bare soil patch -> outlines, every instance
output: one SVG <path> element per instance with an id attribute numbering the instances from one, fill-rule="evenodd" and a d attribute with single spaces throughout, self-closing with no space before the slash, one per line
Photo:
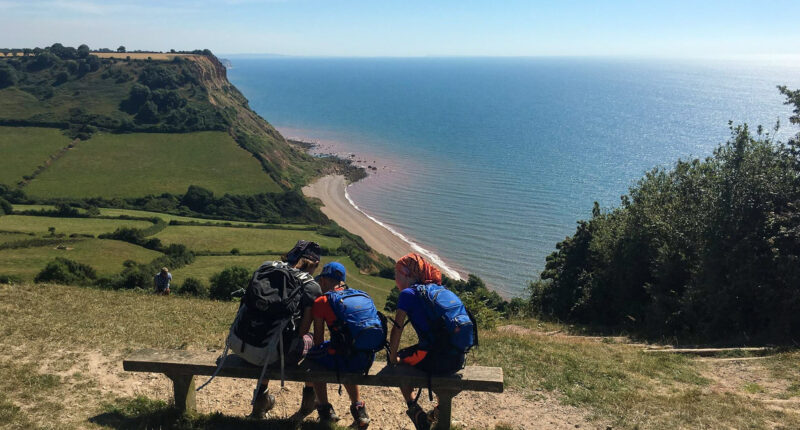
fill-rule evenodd
<path id="1" fill-rule="evenodd" d="M 58 375 L 62 381 L 63 403 L 66 407 L 59 418 L 76 424 L 88 422 L 89 418 L 99 413 L 103 403 L 121 397 L 145 396 L 155 399 L 167 400 L 172 398 L 171 382 L 164 375 L 126 372 L 122 369 L 122 360 L 125 354 L 121 352 L 107 354 L 97 350 L 80 351 L 63 349 L 55 351 L 38 362 L 39 372 Z M 532 397 L 510 390 L 501 394 L 465 392 L 458 395 L 454 401 L 453 422 L 469 429 L 493 428 L 501 424 L 514 429 L 544 428 L 549 429 L 604 428 L 589 422 L 589 412 L 582 409 L 561 404 L 552 393 L 538 392 Z M 218 412 L 232 416 L 243 417 L 250 413 L 250 398 L 255 381 L 249 379 L 219 378 L 197 394 L 197 412 L 206 413 Z M 362 387 L 362 394 L 373 422 L 372 429 L 414 429 L 405 413 L 405 405 L 398 388 Z M 277 418 L 290 417 L 298 410 L 301 396 L 302 383 L 287 382 L 282 390 L 279 381 L 272 381 L 270 390 L 279 399 L 270 416 Z M 349 400 L 346 394 L 337 395 L 337 386 L 329 385 L 329 397 L 344 425 L 349 422 Z M 427 411 L 434 406 L 427 399 L 427 391 L 423 391 L 420 402 Z M 316 420 L 316 413 L 312 413 L 306 420 Z M 204 382 L 204 377 L 197 377 L 196 384 Z M 83 395 L 90 386 L 92 395 Z"/>

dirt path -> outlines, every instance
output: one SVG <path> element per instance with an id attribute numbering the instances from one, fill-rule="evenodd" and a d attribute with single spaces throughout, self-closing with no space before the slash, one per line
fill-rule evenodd
<path id="1" fill-rule="evenodd" d="M 114 398 L 143 395 L 153 399 L 169 400 L 172 395 L 171 382 L 162 374 L 131 373 L 122 370 L 123 353 L 104 354 L 99 351 L 73 351 L 61 350 L 52 355 L 51 359 L 40 363 L 41 372 L 60 375 L 66 384 L 93 386 L 100 394 L 88 397 L 80 394 L 82 390 L 66 387 L 67 398 L 64 398 L 66 419 L 84 422 L 97 413 L 99 405 Z M 500 394 L 464 392 L 455 398 L 453 415 L 454 422 L 468 429 L 493 429 L 498 423 L 513 429 L 543 428 L 552 429 L 599 428 L 587 420 L 588 412 L 574 407 L 562 405 L 550 393 L 542 392 L 529 399 L 512 389 Z M 219 378 L 197 395 L 197 409 L 203 413 L 219 412 L 232 416 L 246 416 L 250 410 L 250 396 L 254 387 L 254 381 L 249 379 Z M 398 389 L 380 387 L 362 387 L 362 393 L 373 421 L 372 429 L 414 429 L 404 412 L 406 408 Z M 302 384 L 288 382 L 282 391 L 278 382 L 272 382 L 271 391 L 277 394 L 278 404 L 271 414 L 275 417 L 289 417 L 299 408 Z M 343 423 L 350 422 L 349 403 L 346 393 L 339 397 L 335 386 L 328 386 L 329 397 Z M 425 390 L 420 401 L 427 410 L 431 407 Z M 79 382 L 70 376 L 81 374 Z M 317 414 L 313 413 L 307 420 L 315 420 Z M 204 377 L 199 377 L 198 382 L 204 382 Z"/>

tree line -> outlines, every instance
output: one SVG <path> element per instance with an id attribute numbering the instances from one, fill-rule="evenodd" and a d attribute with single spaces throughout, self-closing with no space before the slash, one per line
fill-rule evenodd
<path id="1" fill-rule="evenodd" d="M 549 255 L 539 280 L 531 284 L 530 306 L 534 313 L 549 318 L 629 331 L 643 336 L 680 342 L 765 343 L 797 344 L 800 331 L 800 133 L 785 143 L 774 140 L 778 125 L 771 131 L 730 124 L 730 139 L 705 159 L 680 160 L 671 168 L 654 168 L 629 189 L 618 208 L 602 211 L 596 202 L 591 219 L 579 222 L 575 234 L 556 245 L 556 251 Z M 800 92 L 778 87 L 794 110 L 790 123 L 800 124 Z"/>

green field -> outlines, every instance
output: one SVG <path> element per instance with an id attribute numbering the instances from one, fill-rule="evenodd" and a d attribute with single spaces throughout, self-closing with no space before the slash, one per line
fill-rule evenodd
<path id="1" fill-rule="evenodd" d="M 13 185 L 22 180 L 24 175 L 30 175 L 52 155 L 68 145 L 71 141 L 59 130 L 55 129 L 24 127 L 0 127 L 0 178 L 0 183 L 4 184 Z"/>
<path id="2" fill-rule="evenodd" d="M 238 248 L 242 252 L 253 252 L 266 253 L 267 251 L 278 252 L 288 251 L 300 239 L 312 240 L 325 247 L 337 249 L 342 241 L 338 238 L 323 236 L 311 231 L 302 231 L 224 227 L 170 226 L 156 235 L 164 244 L 180 243 L 195 251 L 222 252 L 228 252 L 234 248 Z"/>
<path id="3" fill-rule="evenodd" d="M 160 255 L 160 253 L 121 241 L 94 239 L 89 239 L 73 243 L 68 243 L 66 250 L 56 249 L 55 246 L 0 250 L 0 274 L 19 276 L 26 280 L 32 280 L 38 272 L 45 267 L 48 262 L 57 257 L 63 257 L 89 265 L 97 270 L 98 275 L 110 275 L 120 272 L 123 268 L 122 263 L 127 260 L 131 260 L 141 263 L 149 262 Z"/>
<path id="4" fill-rule="evenodd" d="M 32 239 L 36 237 L 28 234 L 20 233 L 0 232 L 0 244 L 25 240 Z"/>
<path id="5" fill-rule="evenodd" d="M 196 132 L 180 134 L 144 133 L 122 134 L 98 133 L 88 141 L 82 142 L 28 185 L 25 190 L 29 195 L 39 197 L 132 197 L 163 193 L 184 194 L 189 185 L 197 185 L 218 193 L 247 194 L 280 191 L 280 187 L 262 170 L 260 164 L 247 152 L 239 147 L 226 132 Z"/>
<path id="6" fill-rule="evenodd" d="M 121 216 L 142 217 L 152 218 L 153 217 L 158 217 L 168 222 L 173 221 L 221 224 L 263 226 L 268 224 L 253 222 L 230 221 L 224 220 L 198 218 L 147 211 L 120 209 L 106 208 L 100 208 L 101 215 L 117 217 Z M 285 226 L 290 228 L 311 227 L 307 225 L 293 224 L 269 224 L 277 226 Z"/>
<path id="7" fill-rule="evenodd" d="M 130 227 L 142 229 L 149 227 L 153 224 L 147 221 L 127 220 L 95 219 L 89 218 L 65 218 L 34 216 L 13 215 L 0 216 L 0 231 L 12 231 L 42 233 L 48 233 L 48 227 L 55 227 L 55 233 L 72 234 L 91 234 L 95 235 L 112 232 L 118 228 L 123 227 Z"/>
<path id="8" fill-rule="evenodd" d="M 253 271 L 264 261 L 279 259 L 276 255 L 233 255 L 229 256 L 199 256 L 191 265 L 172 271 L 176 284 L 181 284 L 186 278 L 191 277 L 199 279 L 207 283 L 210 277 L 228 267 L 235 266 L 241 266 Z M 343 264 L 347 271 L 347 283 L 350 287 L 362 290 L 371 295 L 380 309 L 382 309 L 386 298 L 394 284 L 393 280 L 361 274 L 349 257 L 343 256 L 323 257 L 320 267 L 314 275 L 318 275 L 323 265 L 331 261 L 337 261 Z"/>
<path id="9" fill-rule="evenodd" d="M 157 217 L 162 219 L 167 222 L 173 221 L 186 222 L 208 223 L 224 225 L 243 226 L 264 226 L 269 225 L 279 227 L 296 228 L 313 228 L 314 226 L 303 224 L 269 224 L 254 222 L 231 221 L 218 219 L 210 219 L 190 217 L 149 211 L 134 210 L 110 208 L 100 208 L 100 215 L 111 217 L 126 217 L 149 218 Z M 57 208 L 52 205 L 32 205 L 14 204 L 12 208 L 16 211 L 24 211 L 31 210 L 35 211 L 48 210 L 54 210 Z M 75 208 L 80 212 L 86 212 L 80 208 Z"/>

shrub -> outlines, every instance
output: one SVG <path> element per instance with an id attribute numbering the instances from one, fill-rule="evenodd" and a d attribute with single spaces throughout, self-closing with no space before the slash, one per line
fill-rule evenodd
<path id="1" fill-rule="evenodd" d="M 221 300 L 231 300 L 231 293 L 247 286 L 251 278 L 252 274 L 248 269 L 240 266 L 234 266 L 225 269 L 221 272 L 212 276 L 210 280 L 211 286 L 209 295 L 212 299 Z"/>
<path id="2" fill-rule="evenodd" d="M 395 312 L 397 308 L 397 304 L 399 297 L 399 290 L 396 288 L 392 288 L 387 298 L 385 303 L 384 310 L 388 312 Z"/>
<path id="3" fill-rule="evenodd" d="M 384 267 L 378 272 L 378 276 L 387 279 L 395 280 L 395 269 L 392 267 Z"/>
<path id="4" fill-rule="evenodd" d="M 197 297 L 209 297 L 209 289 L 207 285 L 200 280 L 191 277 L 185 279 L 184 283 L 178 289 L 178 294 L 185 295 L 189 295 Z"/>
<path id="5" fill-rule="evenodd" d="M 622 199 L 621 207 L 602 212 L 596 204 L 590 220 L 580 222 L 574 235 L 557 244 L 557 251 L 548 256 L 541 280 L 532 284 L 531 307 L 542 315 L 575 322 L 628 329 L 652 338 L 679 337 L 683 341 L 738 343 L 766 342 L 795 343 L 800 325 L 800 297 L 797 293 L 800 277 L 797 263 L 800 258 L 800 143 L 797 137 L 786 145 L 775 143 L 760 127 L 754 136 L 746 125 L 731 127 L 731 138 L 704 160 L 679 161 L 670 169 L 657 168 L 646 174 Z M 799 122 L 797 98 L 793 122 Z"/>
<path id="6" fill-rule="evenodd" d="M 70 285 L 86 285 L 90 284 L 97 278 L 95 270 L 90 266 L 61 257 L 57 257 L 46 266 L 35 278 L 35 282 L 51 282 Z"/>
<path id="7" fill-rule="evenodd" d="M 0 215 L 9 214 L 13 213 L 13 206 L 6 200 L 2 198 L 0 198 Z"/>
<path id="8" fill-rule="evenodd" d="M 8 284 L 10 285 L 22 283 L 22 279 L 19 277 L 15 275 L 4 275 L 0 274 L 0 284 Z"/>

